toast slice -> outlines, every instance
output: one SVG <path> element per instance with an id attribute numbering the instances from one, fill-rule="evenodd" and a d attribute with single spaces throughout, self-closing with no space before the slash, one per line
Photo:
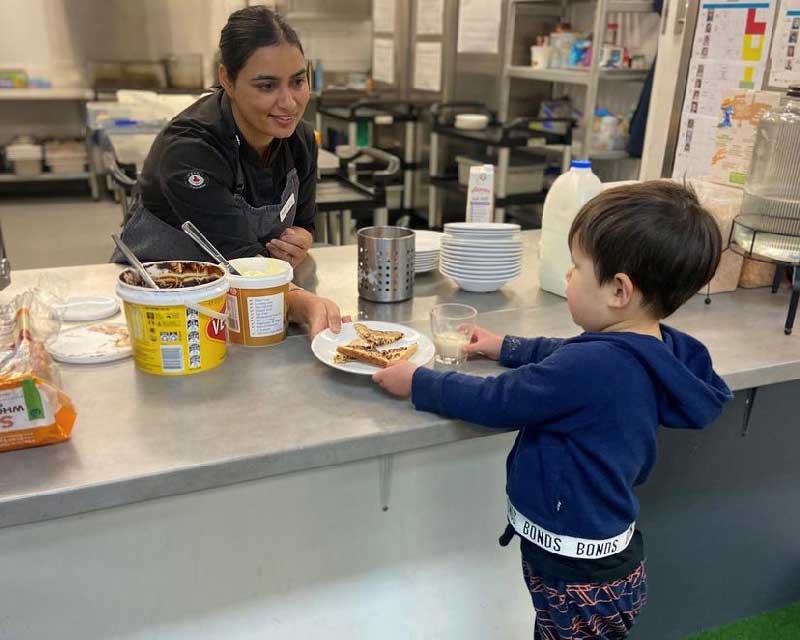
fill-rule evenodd
<path id="1" fill-rule="evenodd" d="M 354 357 L 337 352 L 334 356 L 333 362 L 336 364 L 344 364 L 357 361 Z M 346 347 L 358 347 L 366 349 L 372 349 L 371 345 L 360 337 L 353 340 L 346 345 Z"/>
<path id="2" fill-rule="evenodd" d="M 373 349 L 356 346 L 345 345 L 337 347 L 337 355 L 343 355 L 352 360 L 384 368 L 395 362 L 408 359 L 416 353 L 417 349 L 417 344 L 412 344 L 405 347 L 382 350 Z"/>
<path id="3" fill-rule="evenodd" d="M 385 346 L 401 340 L 404 336 L 403 332 L 397 331 L 380 331 L 371 329 L 365 325 L 360 323 L 354 323 L 354 327 L 361 339 L 367 342 L 374 347 Z"/>

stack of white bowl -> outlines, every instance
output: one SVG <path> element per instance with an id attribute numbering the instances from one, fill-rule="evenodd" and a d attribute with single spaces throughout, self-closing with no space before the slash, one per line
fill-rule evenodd
<path id="1" fill-rule="evenodd" d="M 415 230 L 415 273 L 420 274 L 429 272 L 435 270 L 438 264 L 442 237 L 444 234 L 438 232 L 423 230 Z"/>
<path id="2" fill-rule="evenodd" d="M 496 290 L 521 275 L 522 247 L 519 225 L 506 223 L 445 223 L 441 247 L 439 269 L 442 274 L 455 281 L 462 290 L 474 292 L 487 292 Z"/>

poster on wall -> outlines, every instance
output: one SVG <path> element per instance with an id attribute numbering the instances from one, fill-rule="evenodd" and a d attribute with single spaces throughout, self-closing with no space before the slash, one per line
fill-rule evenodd
<path id="1" fill-rule="evenodd" d="M 694 38 L 681 119 L 681 125 L 673 170 L 673 178 L 704 176 L 710 174 L 715 145 L 716 129 L 719 125 L 722 101 L 731 89 L 761 89 L 766 69 L 775 14 L 778 0 L 735 0 L 721 1 L 708 0 L 701 3 Z"/>
<path id="2" fill-rule="evenodd" d="M 458 53 L 486 53 L 497 54 L 501 20 L 502 0 L 460 0 L 459 7 L 458 34 Z"/>
<path id="3" fill-rule="evenodd" d="M 416 23 L 416 31 L 417 35 L 443 35 L 444 0 L 425 0 L 416 3 L 417 18 Z"/>
<path id="4" fill-rule="evenodd" d="M 415 47 L 414 72 L 414 80 L 413 85 L 414 89 L 435 92 L 441 92 L 442 45 L 438 42 L 418 42 Z"/>
<path id="5" fill-rule="evenodd" d="M 373 0 L 373 32 L 380 33 L 394 33 L 395 29 L 395 0 Z"/>
<path id="6" fill-rule="evenodd" d="M 771 57 L 771 66 L 769 80 L 769 86 L 779 88 L 787 88 L 791 85 L 800 83 L 800 0 L 783 0 L 779 10 L 772 44 Z"/>
<path id="7" fill-rule="evenodd" d="M 389 84 L 394 84 L 395 79 L 394 74 L 395 67 L 394 58 L 394 41 L 390 39 L 373 38 L 373 57 L 372 76 L 373 80 Z"/>
<path id="8" fill-rule="evenodd" d="M 716 137 L 715 148 L 712 159 L 711 179 L 721 184 L 740 186 L 745 184 L 749 170 L 758 124 L 764 113 L 779 106 L 781 98 L 781 93 L 773 91 L 731 90 L 723 99 L 720 122 L 716 126 Z"/>

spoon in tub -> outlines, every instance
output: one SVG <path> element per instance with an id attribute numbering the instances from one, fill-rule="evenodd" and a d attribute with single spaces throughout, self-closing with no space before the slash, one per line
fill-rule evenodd
<path id="1" fill-rule="evenodd" d="M 242 275 L 239 271 L 234 268 L 216 248 L 199 230 L 191 221 L 185 221 L 181 227 L 184 232 L 188 235 L 208 254 L 220 264 L 227 269 L 230 274 L 238 276 Z"/>

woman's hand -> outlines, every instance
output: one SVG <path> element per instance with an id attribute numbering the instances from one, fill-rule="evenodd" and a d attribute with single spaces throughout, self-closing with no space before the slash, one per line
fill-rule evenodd
<path id="1" fill-rule="evenodd" d="M 289 317 L 292 321 L 305 324 L 309 332 L 309 338 L 312 339 L 323 330 L 330 328 L 333 333 L 338 334 L 341 330 L 342 323 L 351 321 L 349 316 L 342 317 L 339 307 L 331 300 L 317 296 L 300 288 L 289 291 Z"/>
<path id="2" fill-rule="evenodd" d="M 379 371 L 373 375 L 373 381 L 377 383 L 385 390 L 391 394 L 401 398 L 405 398 L 411 395 L 413 378 L 415 372 L 419 366 L 406 361 L 399 361 Z"/>
<path id="3" fill-rule="evenodd" d="M 499 360 L 501 353 L 504 338 L 476 325 L 470 343 L 464 346 L 463 350 L 468 356 L 480 354 L 492 360 Z"/>
<path id="4" fill-rule="evenodd" d="M 294 226 L 285 230 L 279 238 L 271 240 L 265 245 L 269 252 L 271 257 L 283 260 L 290 263 L 293 268 L 297 267 L 305 258 L 313 242 L 313 238 L 310 232 L 301 227 Z"/>

